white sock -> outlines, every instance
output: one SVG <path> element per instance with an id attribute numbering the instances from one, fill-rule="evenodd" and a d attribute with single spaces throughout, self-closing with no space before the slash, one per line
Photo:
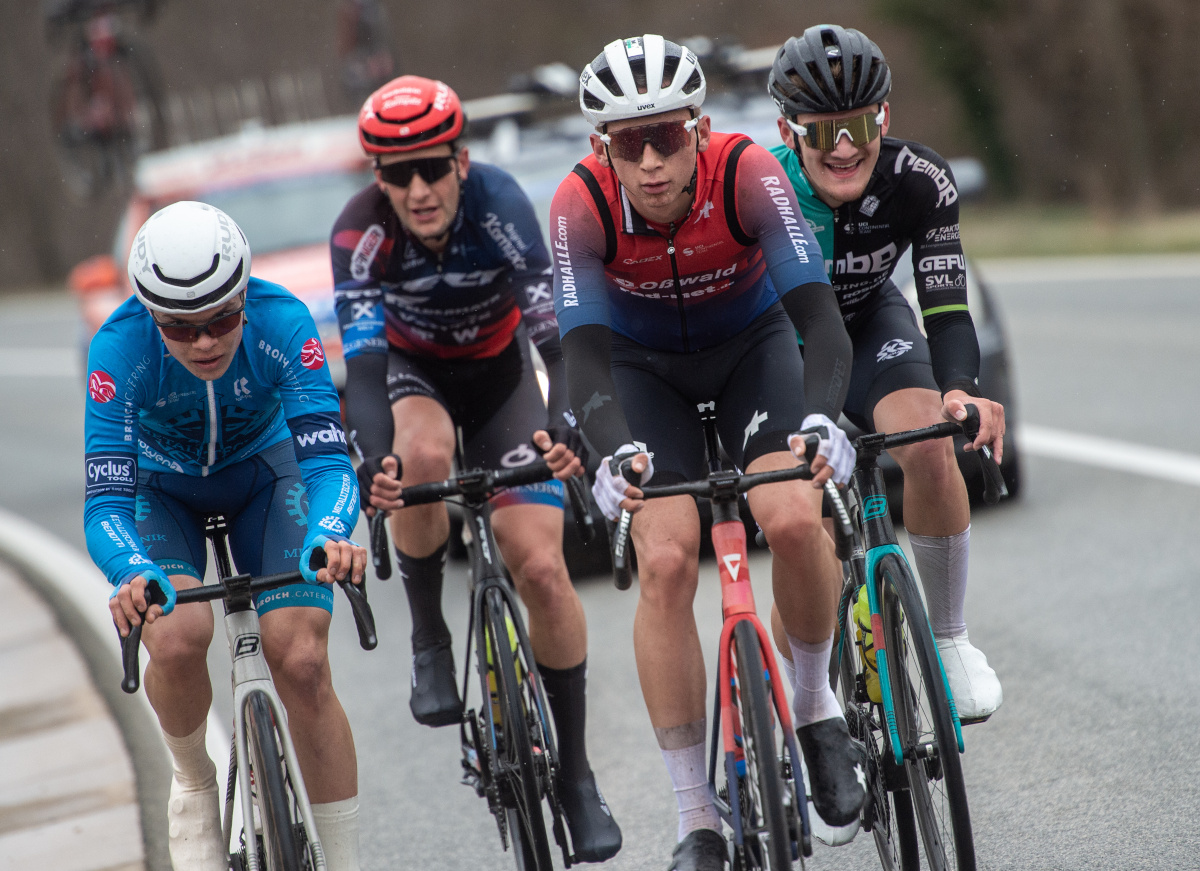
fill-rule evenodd
<path id="1" fill-rule="evenodd" d="M 679 749 L 661 750 L 676 796 L 679 811 L 678 840 L 682 841 L 692 831 L 704 828 L 720 831 L 720 819 L 712 800 L 708 782 L 705 761 L 706 743 L 702 741 L 697 744 Z"/>
<path id="2" fill-rule="evenodd" d="M 175 779 L 183 789 L 200 791 L 210 787 L 216 783 L 216 768 L 206 749 L 206 719 L 195 732 L 185 737 L 175 737 L 163 731 L 163 737 L 172 755 Z"/>
<path id="3" fill-rule="evenodd" d="M 788 635 L 787 639 L 792 652 L 793 676 L 793 710 L 795 721 L 793 725 L 798 728 L 828 719 L 843 716 L 841 708 L 829 683 L 829 668 L 833 637 L 832 632 L 827 640 L 817 643 L 808 643 Z"/>
<path id="4" fill-rule="evenodd" d="M 318 835 L 329 871 L 360 871 L 359 858 L 359 801 L 357 795 L 345 800 L 311 805 Z"/>
<path id="5" fill-rule="evenodd" d="M 958 535 L 939 537 L 909 534 L 909 538 L 917 570 L 924 590 L 933 634 L 937 638 L 960 635 L 966 632 L 964 609 L 968 570 L 970 526 Z"/>

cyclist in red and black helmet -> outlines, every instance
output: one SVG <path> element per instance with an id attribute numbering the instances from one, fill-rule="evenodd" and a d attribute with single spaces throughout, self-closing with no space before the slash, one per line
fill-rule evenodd
<path id="1" fill-rule="evenodd" d="M 446 479 L 451 472 L 456 427 L 461 427 L 467 467 L 508 468 L 534 462 L 542 454 L 561 479 L 582 472 L 582 443 L 567 402 L 563 360 L 553 306 L 549 255 L 531 203 L 512 177 L 497 167 L 472 163 L 460 141 L 466 122 L 459 98 L 445 82 L 404 75 L 378 90 L 365 102 L 359 117 L 360 142 L 375 163 L 375 182 L 352 198 L 335 225 L 331 240 L 336 302 L 347 366 L 346 409 L 352 439 L 365 459 L 359 473 L 367 512 L 399 508 L 400 486 Z M 530 614 L 530 636 L 555 720 L 562 764 L 558 788 L 577 861 L 603 861 L 619 851 L 622 836 L 595 784 L 584 743 L 587 638 L 584 611 L 569 578 L 562 553 L 563 487 L 559 480 L 509 491 L 494 500 L 493 527 L 503 556 Z M 410 706 L 417 721 L 434 726 L 461 722 L 449 631 L 439 601 L 450 521 L 439 503 L 393 512 L 391 526 L 413 619 L 413 690 Z M 549 372 L 549 410 L 537 383 L 529 343 L 534 343 Z"/>

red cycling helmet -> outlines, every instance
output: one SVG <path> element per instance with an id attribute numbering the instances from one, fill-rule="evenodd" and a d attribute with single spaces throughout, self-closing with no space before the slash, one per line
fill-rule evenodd
<path id="1" fill-rule="evenodd" d="M 358 130 L 360 142 L 365 152 L 372 155 L 406 152 L 443 143 L 453 143 L 463 132 L 465 120 L 462 104 L 453 89 L 443 82 L 413 75 L 397 77 L 374 92 L 365 102 L 359 114 Z"/>

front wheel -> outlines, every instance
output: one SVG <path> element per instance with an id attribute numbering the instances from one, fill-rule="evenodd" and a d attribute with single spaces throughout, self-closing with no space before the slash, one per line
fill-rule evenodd
<path id="1" fill-rule="evenodd" d="M 262 831 L 262 842 L 259 851 L 260 863 L 269 871 L 303 871 L 292 813 L 292 804 L 280 755 L 274 714 L 268 697 L 263 692 L 253 692 L 246 699 L 245 720 L 254 798 L 258 808 Z M 245 833 L 249 849 L 254 840 L 249 833 Z"/>
<path id="2" fill-rule="evenodd" d="M 798 822 L 790 827 L 784 800 L 784 791 L 791 788 L 781 777 L 776 726 L 757 630 L 749 620 L 743 620 L 734 626 L 734 652 L 737 670 L 737 700 L 742 722 L 742 748 L 746 771 L 740 776 L 739 793 L 746 867 L 781 871 L 792 868 L 792 832 L 799 829 Z M 787 806 L 794 809 L 797 803 L 793 800 Z"/>
<path id="3" fill-rule="evenodd" d="M 908 567 L 894 555 L 886 555 L 881 562 L 882 582 L 881 613 L 890 685 L 906 778 L 925 856 L 925 866 L 933 871 L 973 871 L 976 865 L 972 831 L 957 736 L 940 661 L 918 588 Z M 886 748 L 886 756 L 892 756 L 892 748 Z"/>

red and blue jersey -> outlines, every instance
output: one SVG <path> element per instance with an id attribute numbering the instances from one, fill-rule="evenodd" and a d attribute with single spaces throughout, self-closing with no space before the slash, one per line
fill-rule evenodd
<path id="1" fill-rule="evenodd" d="M 447 247 L 440 255 L 429 251 L 406 231 L 385 194 L 373 183 L 351 199 L 336 222 L 330 239 L 336 303 L 346 359 L 362 354 L 385 354 L 390 347 L 417 357 L 443 359 L 483 359 L 497 356 L 509 343 L 523 316 L 531 339 L 539 344 L 544 333 L 557 333 L 549 285 L 550 259 L 531 203 L 510 174 L 487 164 L 471 163 Z M 511 277 L 545 274 L 546 278 L 516 286 Z"/>
<path id="2" fill-rule="evenodd" d="M 771 154 L 742 135 L 712 133 L 707 149 L 697 155 L 695 200 L 689 213 L 674 225 L 660 225 L 647 221 L 632 207 L 614 172 L 589 155 L 559 187 L 552 205 L 550 234 L 554 265 L 555 310 L 562 335 L 584 324 L 601 324 L 647 347 L 683 353 L 712 347 L 742 331 L 792 289 L 811 282 L 828 283 L 821 251 L 799 208 L 786 174 Z"/>

